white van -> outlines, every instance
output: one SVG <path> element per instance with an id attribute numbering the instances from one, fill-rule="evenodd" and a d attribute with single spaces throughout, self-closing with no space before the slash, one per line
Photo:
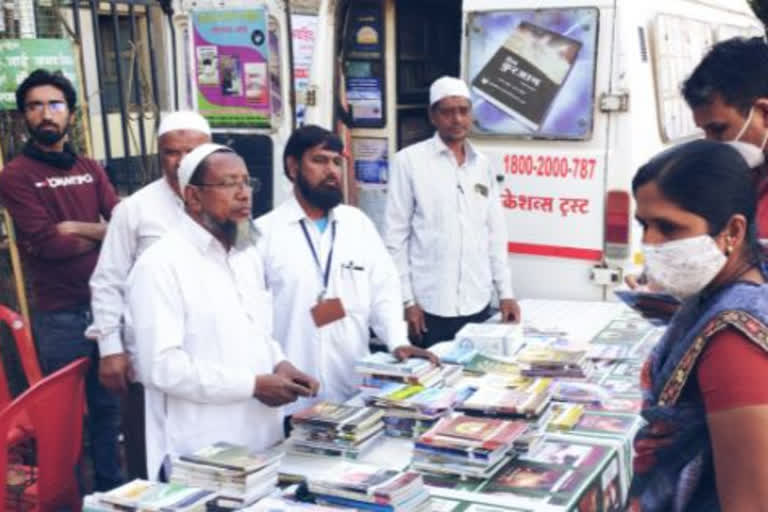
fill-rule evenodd
<path id="1" fill-rule="evenodd" d="M 713 43 L 738 35 L 762 35 L 764 30 L 745 0 L 383 0 L 321 0 L 305 120 L 340 131 L 350 147 L 350 197 L 380 223 L 386 198 L 387 166 L 398 149 L 433 135 L 427 117 L 428 85 L 441 74 L 460 75 L 472 88 L 474 121 L 472 142 L 490 157 L 498 172 L 500 198 L 508 222 L 509 260 L 517 296 L 610 301 L 612 287 L 640 265 L 640 229 L 633 220 L 630 184 L 637 167 L 666 146 L 700 135 L 680 92 L 680 85 Z"/>

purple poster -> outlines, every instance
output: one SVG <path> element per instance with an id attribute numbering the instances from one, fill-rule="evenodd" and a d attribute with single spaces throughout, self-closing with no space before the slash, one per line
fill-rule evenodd
<path id="1" fill-rule="evenodd" d="M 197 110 L 215 127 L 265 128 L 270 126 L 271 119 L 270 111 L 269 48 L 267 25 L 267 14 L 264 8 L 230 10 L 198 11 L 193 12 L 193 57 L 195 74 Z"/>

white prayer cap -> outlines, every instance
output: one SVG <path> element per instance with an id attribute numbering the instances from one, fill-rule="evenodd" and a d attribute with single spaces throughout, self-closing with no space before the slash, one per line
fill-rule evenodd
<path id="1" fill-rule="evenodd" d="M 225 150 L 231 152 L 231 149 L 226 146 L 212 143 L 204 143 L 185 155 L 180 162 L 178 171 L 179 189 L 183 195 L 185 189 L 197 168 L 203 160 L 216 151 Z"/>
<path id="2" fill-rule="evenodd" d="M 458 96 L 471 99 L 469 90 L 465 82 L 457 78 L 447 76 L 443 76 L 434 81 L 430 88 L 430 106 L 447 97 L 454 96 Z"/>
<path id="3" fill-rule="evenodd" d="M 211 130 L 208 121 L 198 113 L 193 111 L 177 111 L 171 113 L 164 117 L 159 126 L 157 136 L 159 137 L 169 132 L 177 130 L 184 130 L 197 131 L 211 136 Z"/>

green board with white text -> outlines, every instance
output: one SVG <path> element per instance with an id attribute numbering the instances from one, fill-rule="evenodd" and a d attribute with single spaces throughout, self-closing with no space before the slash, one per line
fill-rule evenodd
<path id="1" fill-rule="evenodd" d="M 51 71 L 59 71 L 70 80 L 77 90 L 78 84 L 74 52 L 72 42 L 67 39 L 9 39 L 0 41 L 0 110 L 16 110 L 15 91 L 21 83 L 32 71 L 41 68 Z"/>

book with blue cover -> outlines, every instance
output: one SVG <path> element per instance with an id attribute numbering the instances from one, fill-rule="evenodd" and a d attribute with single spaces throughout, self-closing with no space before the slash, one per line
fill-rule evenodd
<path id="1" fill-rule="evenodd" d="M 411 358 L 400 361 L 390 353 L 382 352 L 377 352 L 367 356 L 356 363 L 355 369 L 358 373 L 404 377 L 417 377 L 427 373 L 434 367 L 428 360 L 420 358 Z"/>

